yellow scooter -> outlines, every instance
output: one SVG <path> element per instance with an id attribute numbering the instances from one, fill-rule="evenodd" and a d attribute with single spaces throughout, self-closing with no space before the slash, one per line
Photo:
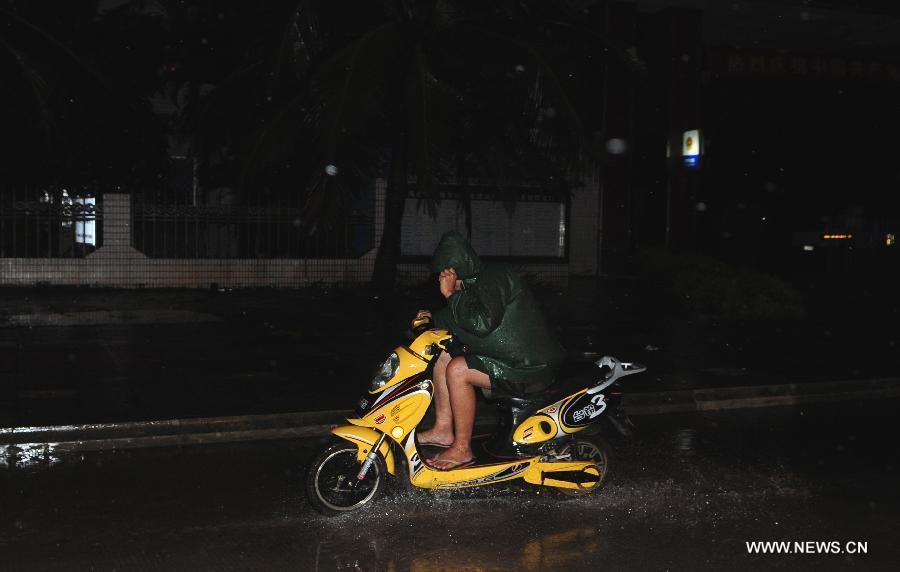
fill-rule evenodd
<path id="1" fill-rule="evenodd" d="M 592 493 L 604 482 L 607 475 L 609 452 L 603 441 L 576 437 L 577 433 L 598 422 L 603 414 L 621 429 L 622 421 L 613 417 L 620 394 L 614 386 L 622 377 L 644 371 L 645 367 L 638 364 L 621 362 L 611 357 L 603 357 L 582 374 L 562 379 L 538 397 L 503 397 L 498 399 L 500 422 L 493 435 L 473 438 L 474 464 L 446 471 L 433 469 L 424 462 L 422 448 L 417 442 L 415 434 L 433 399 L 432 364 L 443 350 L 455 356 L 464 351 L 449 331 L 432 328 L 429 317 L 413 321 L 411 344 L 396 348 L 381 365 L 371 381 L 368 393 L 359 400 L 355 415 L 347 419 L 349 425 L 334 428 L 331 433 L 340 438 L 320 453 L 310 466 L 307 481 L 307 495 L 312 506 L 323 514 L 334 515 L 362 508 L 379 496 L 389 475 L 407 479 L 415 487 L 430 489 L 458 489 L 520 479 L 535 485 L 552 487 L 573 495 Z"/>

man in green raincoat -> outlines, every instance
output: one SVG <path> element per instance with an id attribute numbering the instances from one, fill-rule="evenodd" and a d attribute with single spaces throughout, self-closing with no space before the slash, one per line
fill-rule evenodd
<path id="1" fill-rule="evenodd" d="M 440 291 L 447 300 L 447 306 L 433 314 L 435 327 L 451 331 L 468 349 L 466 355 L 452 358 L 445 352 L 438 358 L 434 370 L 436 420 L 433 428 L 418 435 L 419 444 L 448 447 L 429 462 L 436 469 L 449 470 L 471 463 L 474 459 L 470 444 L 475 412 L 475 388 L 489 390 L 492 395 L 523 395 L 541 392 L 552 383 L 556 368 L 564 359 L 564 351 L 551 333 L 532 294 L 515 272 L 505 265 L 482 262 L 464 237 L 452 230 L 443 236 L 435 251 L 431 265 L 432 271 L 439 272 Z M 430 315 L 429 311 L 421 310 L 419 316 Z"/>

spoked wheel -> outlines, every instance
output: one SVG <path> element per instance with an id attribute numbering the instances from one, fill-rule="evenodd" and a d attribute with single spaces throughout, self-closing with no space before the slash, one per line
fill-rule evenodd
<path id="1" fill-rule="evenodd" d="M 308 498 L 312 506 L 320 513 L 331 516 L 359 509 L 374 500 L 382 490 L 387 476 L 386 468 L 383 460 L 379 454 L 363 481 L 356 479 L 362 464 L 357 459 L 357 447 L 349 442 L 340 440 L 326 449 L 313 461 L 308 472 L 306 489 Z"/>
<path id="2" fill-rule="evenodd" d="M 594 483 L 581 489 L 557 489 L 567 496 L 581 496 L 595 492 L 600 486 L 606 482 L 610 461 L 610 446 L 601 438 L 577 438 L 561 448 L 556 458 L 560 460 L 585 461 L 591 461 L 597 466 L 599 473 L 599 479 Z"/>

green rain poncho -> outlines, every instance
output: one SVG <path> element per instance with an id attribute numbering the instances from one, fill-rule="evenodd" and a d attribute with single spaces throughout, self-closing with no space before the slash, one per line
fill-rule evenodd
<path id="1" fill-rule="evenodd" d="M 439 272 L 445 268 L 454 268 L 464 287 L 447 299 L 448 305 L 433 315 L 436 327 L 449 330 L 468 347 L 466 358 L 469 367 L 487 373 L 492 378 L 492 391 L 498 394 L 511 394 L 518 395 L 537 392 L 545 388 L 553 381 L 554 371 L 564 358 L 563 349 L 551 333 L 532 294 L 515 272 L 504 264 L 483 263 L 463 236 L 453 230 L 443 236 L 435 251 L 431 265 L 432 271 Z"/>

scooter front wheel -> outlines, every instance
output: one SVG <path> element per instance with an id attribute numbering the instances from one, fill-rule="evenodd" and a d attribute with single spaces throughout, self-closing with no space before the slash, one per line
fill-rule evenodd
<path id="1" fill-rule="evenodd" d="M 362 465 L 357 458 L 357 446 L 347 441 L 341 440 L 333 444 L 320 453 L 312 463 L 307 474 L 306 492 L 310 504 L 320 513 L 331 516 L 359 509 L 375 500 L 382 491 L 388 473 L 383 460 L 379 454 L 369 469 L 364 480 L 360 481 L 357 476 Z"/>

